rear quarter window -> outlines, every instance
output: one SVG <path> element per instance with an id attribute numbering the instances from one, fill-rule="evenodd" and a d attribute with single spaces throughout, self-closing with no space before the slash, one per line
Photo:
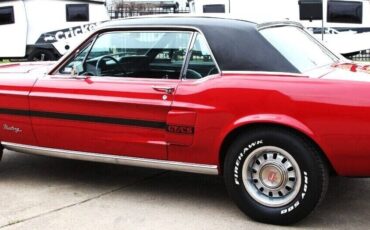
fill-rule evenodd
<path id="1" fill-rule="evenodd" d="M 300 29 L 292 26 L 282 26 L 280 27 L 274 27 L 260 30 L 260 32 L 265 39 L 291 64 L 302 73 L 318 67 L 328 65 L 333 63 L 338 60 L 331 52 L 321 45 L 316 41 L 307 33 Z"/>

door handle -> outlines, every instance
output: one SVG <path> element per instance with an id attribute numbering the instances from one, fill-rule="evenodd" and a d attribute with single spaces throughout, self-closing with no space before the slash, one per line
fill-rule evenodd
<path id="1" fill-rule="evenodd" d="M 155 91 L 167 93 L 165 94 L 171 94 L 175 91 L 175 87 L 173 86 L 152 86 L 152 87 Z"/>

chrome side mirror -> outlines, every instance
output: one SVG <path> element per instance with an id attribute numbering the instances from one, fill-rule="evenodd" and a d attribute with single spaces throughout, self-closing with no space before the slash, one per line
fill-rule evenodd
<path id="1" fill-rule="evenodd" d="M 87 77 L 88 76 L 81 75 L 79 74 L 83 72 L 83 66 L 80 62 L 79 64 L 74 64 L 72 69 L 71 72 L 71 77 L 77 79 L 86 79 Z"/>

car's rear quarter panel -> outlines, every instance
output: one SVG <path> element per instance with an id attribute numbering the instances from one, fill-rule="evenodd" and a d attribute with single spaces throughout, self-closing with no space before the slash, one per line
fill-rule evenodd
<path id="1" fill-rule="evenodd" d="M 370 84 L 365 82 L 342 81 L 315 79 L 293 76 L 268 76 L 248 74 L 244 75 L 236 74 L 226 74 L 220 77 L 211 78 L 205 81 L 183 81 L 177 91 L 174 104 L 174 109 L 186 110 L 188 106 L 197 112 L 196 128 L 194 140 L 192 147 L 169 146 L 169 158 L 172 160 L 212 164 L 220 164 L 219 155 L 222 142 L 232 130 L 243 125 L 258 124 L 277 124 L 295 129 L 311 138 L 323 151 L 338 174 L 346 176 L 370 176 Z"/>

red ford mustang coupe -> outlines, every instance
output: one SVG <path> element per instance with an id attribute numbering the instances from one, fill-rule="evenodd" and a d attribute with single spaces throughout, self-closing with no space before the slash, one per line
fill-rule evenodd
<path id="1" fill-rule="evenodd" d="M 53 65 L 42 63 L 9 64 L 0 66 L 0 139 L 2 148 L 27 153 L 65 158 L 215 175 L 222 175 L 230 195 L 241 210 L 255 220 L 275 224 L 291 224 L 307 216 L 322 200 L 328 185 L 328 172 L 343 176 L 370 176 L 370 76 L 367 67 L 349 63 L 320 44 L 298 24 L 290 22 L 259 24 L 241 20 L 192 16 L 184 17 L 166 17 L 138 18 L 109 22 L 84 41 L 80 46 Z"/>

